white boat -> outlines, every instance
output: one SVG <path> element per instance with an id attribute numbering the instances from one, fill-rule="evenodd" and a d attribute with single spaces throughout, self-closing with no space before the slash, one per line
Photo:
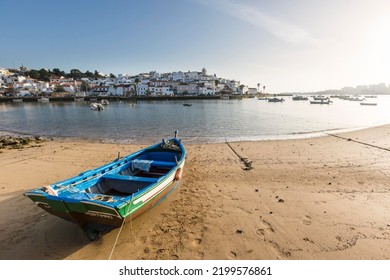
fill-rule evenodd
<path id="1" fill-rule="evenodd" d="M 12 99 L 12 102 L 19 103 L 23 102 L 23 99 L 19 98 L 17 99 Z"/>
<path id="2" fill-rule="evenodd" d="M 332 103 L 332 101 L 328 99 L 326 100 L 314 100 L 310 101 L 310 104 L 323 104 L 328 105 Z"/>
<path id="3" fill-rule="evenodd" d="M 373 102 L 360 102 L 360 105 L 369 106 L 377 106 L 377 103 Z"/>
<path id="4" fill-rule="evenodd" d="M 313 99 L 316 100 L 327 100 L 330 98 L 322 95 L 317 95 L 319 96 L 313 96 Z"/>
<path id="5" fill-rule="evenodd" d="M 346 100 L 353 101 L 366 101 L 364 100 L 366 99 L 359 96 L 352 96 L 354 97 L 350 97 Z"/>
<path id="6" fill-rule="evenodd" d="M 102 105 L 109 105 L 109 101 L 106 99 L 102 99 L 101 102 Z"/>
<path id="7" fill-rule="evenodd" d="M 102 104 L 98 103 L 91 103 L 90 106 L 91 109 L 94 110 L 100 111 L 104 110 L 104 106 Z"/>
<path id="8" fill-rule="evenodd" d="M 49 102 L 49 98 L 45 97 L 42 97 L 37 100 L 39 102 Z"/>

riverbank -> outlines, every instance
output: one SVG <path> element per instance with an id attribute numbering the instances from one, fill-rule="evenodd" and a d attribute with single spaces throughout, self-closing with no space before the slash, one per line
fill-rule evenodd
<path id="1" fill-rule="evenodd" d="M 124 96 L 92 96 L 82 97 L 66 96 L 48 97 L 48 102 L 62 102 L 85 101 L 100 101 L 104 99 L 110 101 L 126 101 L 130 102 L 143 101 L 147 101 L 184 100 L 209 100 L 228 99 L 232 99 L 253 98 L 255 95 L 240 95 L 236 94 L 228 95 L 221 95 L 190 95 L 158 96 L 132 96 L 128 97 Z M 41 99 L 41 97 L 34 97 L 0 97 L 0 103 L 7 103 L 12 102 L 16 99 L 22 102 L 39 102 Z"/>
<path id="2" fill-rule="evenodd" d="M 388 183 L 390 175 L 390 125 L 368 129 L 331 136 L 296 140 L 243 142 L 212 144 L 186 144 L 188 155 L 182 183 L 165 201 L 134 221 L 127 221 L 119 237 L 111 259 L 238 259 L 390 259 L 390 187 Z M 124 155 L 135 151 L 146 145 L 132 145 L 65 141 L 53 140 L 19 149 L 1 149 L 0 165 L 0 259 L 108 259 L 118 234 L 118 229 L 112 231 L 95 242 L 90 243 L 81 230 L 73 224 L 47 214 L 22 195 L 24 191 L 61 180 L 115 159 L 119 152 Z M 252 169 L 247 168 L 237 155 L 250 161 Z"/>

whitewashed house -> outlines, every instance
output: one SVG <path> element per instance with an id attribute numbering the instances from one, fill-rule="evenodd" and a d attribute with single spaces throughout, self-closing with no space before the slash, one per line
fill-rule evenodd
<path id="1" fill-rule="evenodd" d="M 205 86 L 199 86 L 198 89 L 198 94 L 207 95 L 215 95 L 215 91 L 214 88 Z"/>
<path id="2" fill-rule="evenodd" d="M 71 84 L 61 84 L 63 87 L 65 92 L 67 92 L 71 94 L 74 94 L 75 92 L 75 87 Z"/>
<path id="3" fill-rule="evenodd" d="M 249 88 L 248 86 L 248 94 L 257 94 L 257 88 Z"/>
<path id="4" fill-rule="evenodd" d="M 171 80 L 173 81 L 180 82 L 184 82 L 185 80 L 185 76 L 183 72 L 179 71 L 180 72 L 172 72 L 171 75 Z"/>
<path id="5" fill-rule="evenodd" d="M 194 95 L 198 94 L 198 88 L 197 84 L 181 84 L 177 85 L 177 94 L 187 94 Z"/>
<path id="6" fill-rule="evenodd" d="M 151 95 L 155 96 L 166 95 L 173 95 L 173 93 L 174 93 L 172 88 L 168 86 L 151 86 L 150 85 L 149 90 L 151 94 Z"/>
<path id="7" fill-rule="evenodd" d="M 149 89 L 149 86 L 147 84 L 141 83 L 137 85 L 136 88 L 137 95 L 146 95 Z"/>
<path id="8" fill-rule="evenodd" d="M 109 88 L 109 86 L 103 85 L 99 86 L 96 86 L 92 87 L 90 91 L 92 95 L 105 96 L 109 95 L 108 94 Z"/>
<path id="9" fill-rule="evenodd" d="M 199 73 L 196 71 L 187 71 L 189 72 L 185 73 L 185 82 L 191 82 L 198 81 L 199 79 Z"/>

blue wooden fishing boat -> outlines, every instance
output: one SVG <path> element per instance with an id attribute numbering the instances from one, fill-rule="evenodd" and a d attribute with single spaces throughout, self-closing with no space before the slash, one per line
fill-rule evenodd
<path id="1" fill-rule="evenodd" d="M 134 219 L 161 201 L 177 187 L 180 181 L 185 163 L 186 151 L 176 132 L 174 138 L 156 144 L 121 158 L 95 169 L 86 171 L 74 177 L 24 193 L 28 197 L 38 206 L 49 213 L 74 223 L 84 230 L 90 240 L 94 240 L 114 228 L 121 227 L 127 217 Z"/>

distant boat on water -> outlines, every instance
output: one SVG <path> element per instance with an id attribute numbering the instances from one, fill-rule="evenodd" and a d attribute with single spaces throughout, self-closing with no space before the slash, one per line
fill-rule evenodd
<path id="1" fill-rule="evenodd" d="M 269 103 L 270 102 L 284 102 L 284 99 L 282 98 L 278 98 L 274 97 L 276 98 L 269 98 L 267 99 Z"/>
<path id="2" fill-rule="evenodd" d="M 98 103 L 91 103 L 90 106 L 91 110 L 95 110 L 100 111 L 104 110 L 104 106 L 102 104 Z"/>
<path id="3" fill-rule="evenodd" d="M 23 99 L 19 98 L 17 99 L 12 99 L 12 102 L 19 103 L 23 102 Z"/>
<path id="4" fill-rule="evenodd" d="M 316 96 L 313 96 L 313 99 L 316 100 L 329 100 L 329 97 L 323 96 L 324 95 L 320 95 Z"/>
<path id="5" fill-rule="evenodd" d="M 49 102 L 49 98 L 45 97 L 42 97 L 37 100 L 39 102 Z"/>
<path id="6" fill-rule="evenodd" d="M 332 101 L 328 99 L 324 100 L 326 99 L 321 99 L 323 100 L 312 100 L 311 99 L 310 104 L 321 104 L 328 105 L 332 103 Z"/>
<path id="7" fill-rule="evenodd" d="M 360 102 L 360 105 L 367 106 L 377 106 L 377 103 L 373 102 Z"/>
<path id="8" fill-rule="evenodd" d="M 106 99 L 102 99 L 101 102 L 102 105 L 109 105 L 109 101 Z"/>
<path id="9" fill-rule="evenodd" d="M 193 104 L 188 103 L 184 103 L 183 106 L 185 106 L 189 107 L 193 105 Z"/>
<path id="10" fill-rule="evenodd" d="M 354 97 L 350 97 L 346 100 L 353 101 L 363 101 L 366 99 L 359 96 L 352 96 Z"/>
<path id="11" fill-rule="evenodd" d="M 297 101 L 304 101 L 308 100 L 308 97 L 304 96 L 294 96 L 293 95 L 292 100 Z"/>

